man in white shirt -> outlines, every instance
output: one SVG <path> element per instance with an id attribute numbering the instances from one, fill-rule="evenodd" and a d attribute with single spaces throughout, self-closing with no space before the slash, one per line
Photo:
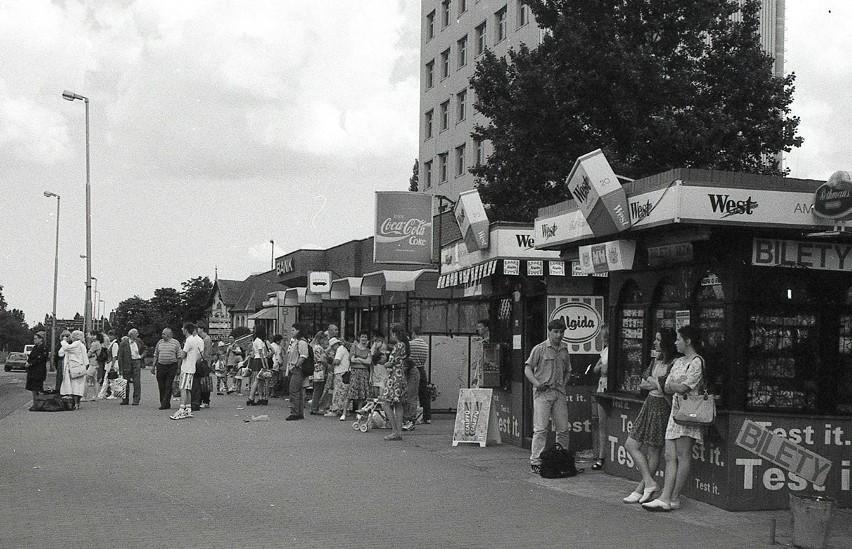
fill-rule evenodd
<path id="1" fill-rule="evenodd" d="M 169 418 L 175 420 L 188 418 L 192 418 L 191 401 L 192 396 L 193 380 L 196 370 L 196 364 L 201 360 L 204 350 L 204 342 L 196 333 L 198 328 L 192 323 L 185 323 L 182 330 L 186 338 L 183 349 L 181 353 L 182 360 L 180 377 L 181 401 L 180 408 Z"/>

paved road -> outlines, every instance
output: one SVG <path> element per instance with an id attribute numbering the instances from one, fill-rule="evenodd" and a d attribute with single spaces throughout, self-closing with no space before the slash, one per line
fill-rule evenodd
<path id="1" fill-rule="evenodd" d="M 82 547 L 369 547 L 394 545 L 404 547 L 671 547 L 699 545 L 706 547 L 760 547 L 768 544 L 770 520 L 779 517 L 779 539 L 789 541 L 788 513 L 730 513 L 696 502 L 687 502 L 680 511 L 662 516 L 619 503 L 630 488 L 629 482 L 590 470 L 573 479 L 547 480 L 527 473 L 527 452 L 507 445 L 485 448 L 470 446 L 451 447 L 452 418 L 438 415 L 432 425 L 418 427 L 401 442 L 383 442 L 381 430 L 363 434 L 334 418 L 310 417 L 304 421 L 284 422 L 287 412 L 282 401 L 274 400 L 267 408 L 247 408 L 236 395 L 214 397 L 212 409 L 199 411 L 194 419 L 174 422 L 156 408 L 155 383 L 145 370 L 142 406 L 119 406 L 115 400 L 84 404 L 78 412 L 31 413 L 20 407 L 0 421 L 0 548 Z M 852 534 L 846 531 L 831 540 L 834 547 L 849 546 Z M 269 413 L 270 422 L 243 422 L 251 413 Z M 852 515 L 844 511 L 838 519 L 850 524 Z"/>

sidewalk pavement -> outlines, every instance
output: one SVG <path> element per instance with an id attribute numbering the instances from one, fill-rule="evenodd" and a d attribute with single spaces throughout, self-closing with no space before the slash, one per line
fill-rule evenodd
<path id="1" fill-rule="evenodd" d="M 157 410 L 156 385 L 148 370 L 143 371 L 143 397 L 141 406 L 119 406 L 117 401 L 86 402 L 78 412 L 29 413 L 24 405 L 0 420 L 0 547 L 226 547 L 249 546 L 302 547 L 531 547 L 554 546 L 602 547 L 674 547 L 686 544 L 707 547 L 768 547 L 771 522 L 776 519 L 778 544 L 790 543 L 789 511 L 732 513 L 685 499 L 681 510 L 666 514 L 644 512 L 639 506 L 620 503 L 632 487 L 632 482 L 588 469 L 573 479 L 545 480 L 528 472 L 528 451 L 507 444 L 483 448 L 471 445 L 451 446 L 453 416 L 435 414 L 432 425 L 419 425 L 399 442 L 382 441 L 385 430 L 354 432 L 349 421 L 312 416 L 303 421 L 284 422 L 289 411 L 284 400 L 273 399 L 269 406 L 245 408 L 245 397 L 213 395 L 212 408 L 195 412 L 196 418 L 171 422 L 167 412 Z M 840 509 L 834 519 L 830 547 L 852 547 L 852 511 Z M 270 415 L 267 422 L 244 422 L 259 413 Z"/>

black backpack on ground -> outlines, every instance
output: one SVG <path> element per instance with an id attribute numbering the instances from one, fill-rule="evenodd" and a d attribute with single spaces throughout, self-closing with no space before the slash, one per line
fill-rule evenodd
<path id="1" fill-rule="evenodd" d="M 541 477 L 546 478 L 563 478 L 575 476 L 578 472 L 575 463 L 575 459 L 573 453 L 564 448 L 557 442 L 554 446 L 542 452 L 540 456 L 541 461 L 540 470 Z"/>
<path id="2" fill-rule="evenodd" d="M 315 368 L 315 361 L 314 352 L 312 347 L 309 342 L 306 341 L 308 349 L 308 356 L 303 362 L 300 368 L 303 376 L 306 378 L 314 374 Z"/>

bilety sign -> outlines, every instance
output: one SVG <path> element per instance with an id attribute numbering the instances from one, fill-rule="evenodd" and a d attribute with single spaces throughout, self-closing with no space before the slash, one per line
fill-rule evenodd
<path id="1" fill-rule="evenodd" d="M 568 188 L 592 231 L 597 237 L 612 234 L 631 228 L 631 221 L 625 191 L 601 150 L 597 149 L 577 159 L 567 181 Z"/>
<path id="2" fill-rule="evenodd" d="M 478 191 L 474 189 L 460 194 L 454 210 L 454 216 L 458 224 L 468 252 L 483 250 L 489 248 L 489 221 Z"/>
<path id="3" fill-rule="evenodd" d="M 837 171 L 830 176 L 826 183 L 820 186 L 815 192 L 813 214 L 818 217 L 840 221 L 852 219 L 852 174 L 846 171 Z"/>
<path id="4" fill-rule="evenodd" d="M 753 238 L 752 265 L 757 266 L 804 268 L 819 270 L 842 271 L 852 271 L 852 245 L 842 243 L 797 241 L 765 238 Z"/>
<path id="5" fill-rule="evenodd" d="M 602 296 L 547 296 L 547 321 L 561 320 L 565 323 L 566 329 L 563 341 L 569 345 L 570 352 L 574 353 L 591 354 L 599 353 L 606 344 L 601 333 L 604 312 L 603 307 L 604 301 Z"/>
<path id="6" fill-rule="evenodd" d="M 373 261 L 377 263 L 426 265 L 433 263 L 433 242 L 432 219 L 433 195 L 403 191 L 376 191 L 376 216 L 374 240 L 374 254 Z"/>
<path id="7" fill-rule="evenodd" d="M 579 247 L 579 258 L 582 271 L 587 274 L 597 273 L 621 270 L 630 270 L 633 266 L 636 245 L 635 241 L 620 240 Z"/>

